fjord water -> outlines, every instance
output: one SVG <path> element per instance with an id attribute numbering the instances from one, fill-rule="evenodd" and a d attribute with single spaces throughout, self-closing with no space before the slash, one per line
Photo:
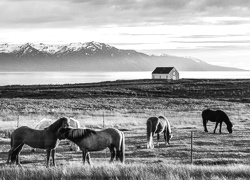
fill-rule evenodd
<path id="1" fill-rule="evenodd" d="M 124 80 L 135 79 L 151 79 L 151 71 L 144 71 L 136 72 L 133 71 L 129 72 L 0 72 L 0 86 L 11 85 L 24 85 L 47 84 L 67 84 L 82 83 L 86 83 L 106 81 Z M 180 78 L 203 79 L 250 79 L 250 71 L 180 71 Z"/>

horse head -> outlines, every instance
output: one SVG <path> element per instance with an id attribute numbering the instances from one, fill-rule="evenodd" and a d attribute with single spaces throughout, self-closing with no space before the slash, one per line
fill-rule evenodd
<path id="1" fill-rule="evenodd" d="M 58 129 L 57 134 L 56 134 L 58 139 L 61 140 L 62 139 L 66 139 L 68 133 L 70 129 L 71 128 L 62 127 Z"/>
<path id="2" fill-rule="evenodd" d="M 61 127 L 68 128 L 70 125 L 70 119 L 66 117 L 62 117 L 60 118 L 61 122 Z"/>
<path id="3" fill-rule="evenodd" d="M 168 146 L 166 145 L 170 145 L 170 140 L 172 139 L 173 135 L 172 133 L 168 134 L 167 135 L 165 145 Z"/>
<path id="4" fill-rule="evenodd" d="M 231 133 L 232 133 L 232 129 L 233 125 L 231 124 L 232 125 L 228 125 L 227 128 L 228 132 Z"/>

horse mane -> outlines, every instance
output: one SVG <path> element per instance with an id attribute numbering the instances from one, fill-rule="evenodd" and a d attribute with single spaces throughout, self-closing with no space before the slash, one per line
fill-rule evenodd
<path id="1" fill-rule="evenodd" d="M 81 139 L 86 138 L 94 134 L 96 134 L 96 131 L 95 131 L 91 129 L 74 129 L 68 128 L 68 130 L 67 137 L 73 139 Z"/>
<path id="2" fill-rule="evenodd" d="M 160 119 L 168 120 L 167 119 L 165 116 L 161 115 L 157 117 Z"/>
<path id="3" fill-rule="evenodd" d="M 62 126 L 63 121 L 67 120 L 67 117 L 61 117 L 61 118 L 57 120 L 45 129 L 48 129 L 52 131 L 57 131 L 60 126 Z"/>
<path id="4" fill-rule="evenodd" d="M 228 116 L 223 112 L 225 114 L 225 118 L 227 118 L 223 121 L 227 124 L 227 126 L 233 127 L 233 125 Z"/>
<path id="5" fill-rule="evenodd" d="M 166 124 L 168 131 L 169 134 L 172 134 L 171 128 L 170 124 L 168 120 L 165 116 L 161 115 L 157 117 L 160 119 L 162 119 L 166 121 Z"/>
<path id="6" fill-rule="evenodd" d="M 71 117 L 70 118 L 70 123 L 69 121 L 70 126 L 72 126 L 72 122 L 74 122 L 74 126 L 72 127 L 80 128 L 80 124 L 79 121 Z"/>
<path id="7" fill-rule="evenodd" d="M 44 119 L 46 118 L 43 119 L 35 125 L 34 129 L 40 129 L 40 131 L 43 126 L 44 128 L 43 129 L 47 128 L 50 124 L 51 126 L 52 120 L 50 119 Z"/>

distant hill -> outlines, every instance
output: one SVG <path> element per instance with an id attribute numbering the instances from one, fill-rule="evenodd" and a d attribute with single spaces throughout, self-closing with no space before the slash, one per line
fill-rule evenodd
<path id="1" fill-rule="evenodd" d="M 154 69 L 158 66 L 171 66 L 175 67 L 180 71 L 228 71 L 241 70 L 236 68 L 231 68 L 212 65 L 198 59 L 181 57 L 166 55 L 159 56 L 149 55 L 132 50 L 122 50 L 106 44 L 97 42 L 89 42 L 85 43 L 73 43 L 65 45 L 57 45 L 33 44 L 29 43 L 21 45 L 9 44 L 0 44 L 0 71 L 150 71 Z"/>

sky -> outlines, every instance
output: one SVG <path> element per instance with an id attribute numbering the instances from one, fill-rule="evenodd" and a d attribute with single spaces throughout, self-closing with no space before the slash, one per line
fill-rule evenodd
<path id="1" fill-rule="evenodd" d="M 17 44 L 26 43 L 36 43 L 59 44 L 94 41 L 99 42 L 106 43 L 121 49 L 133 49 L 140 52 L 159 55 L 164 54 L 179 56 L 188 56 L 200 59 L 211 64 L 241 68 L 250 70 L 250 0 L 0 0 L 0 44 L 5 43 Z"/>

